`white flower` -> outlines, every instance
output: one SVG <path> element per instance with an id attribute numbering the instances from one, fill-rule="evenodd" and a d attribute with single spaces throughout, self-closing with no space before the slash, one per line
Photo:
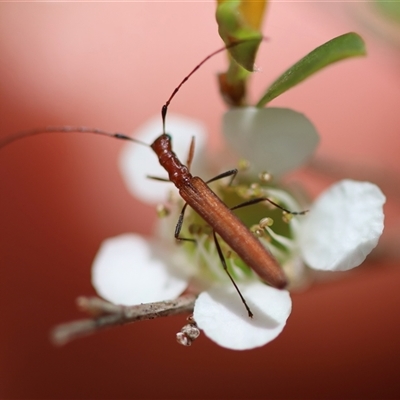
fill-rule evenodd
<path id="1" fill-rule="evenodd" d="M 360 265 L 376 245 L 383 231 L 384 223 L 383 205 L 385 201 L 385 197 L 378 187 L 372 183 L 344 180 L 334 185 L 322 194 L 312 205 L 308 214 L 299 220 L 300 224 L 296 228 L 297 244 L 303 259 L 308 266 L 316 270 L 331 271 L 345 271 Z M 305 116 L 289 109 L 277 108 L 268 108 L 260 109 L 248 107 L 229 111 L 224 115 L 223 130 L 229 144 L 243 155 L 249 158 L 258 171 L 268 171 L 279 175 L 299 166 L 312 156 L 318 142 L 318 135 L 315 129 Z"/>
<path id="2" fill-rule="evenodd" d="M 130 192 L 137 198 L 147 203 L 157 204 L 166 200 L 168 192 L 174 189 L 174 185 L 168 183 L 164 184 L 158 181 L 146 178 L 149 176 L 154 176 L 162 178 L 169 178 L 166 172 L 158 163 L 157 158 L 152 149 L 132 143 L 127 143 L 123 150 L 120 159 L 120 168 L 126 184 Z M 196 142 L 196 152 L 193 168 L 196 168 L 196 163 L 200 158 L 196 156 L 205 150 L 205 146 L 206 134 L 205 129 L 199 122 L 195 122 L 185 117 L 168 114 L 168 126 L 173 138 L 173 149 L 181 161 L 186 163 L 191 139 L 194 135 Z M 161 118 L 157 116 L 148 121 L 136 131 L 134 136 L 138 138 L 145 143 L 151 144 L 161 133 Z"/>
<path id="3" fill-rule="evenodd" d="M 174 224 L 183 205 L 172 199 L 172 215 L 162 220 L 154 238 L 148 240 L 132 233 L 105 240 L 96 258 L 93 267 L 93 284 L 99 294 L 110 302 L 128 305 L 177 298 L 189 285 L 196 287 L 200 294 L 195 304 L 194 319 L 207 336 L 220 345 L 231 349 L 242 350 L 262 346 L 274 339 L 282 330 L 291 311 L 291 299 L 288 291 L 275 289 L 264 284 L 235 257 L 227 259 L 231 272 L 254 316 L 251 320 L 240 299 L 223 270 L 214 244 L 206 233 L 197 235 L 196 242 L 178 246 L 174 244 Z M 291 280 L 295 266 L 304 263 L 312 268 L 326 270 L 345 270 L 359 265 L 376 244 L 383 229 L 383 210 L 384 197 L 378 188 L 370 183 L 343 181 L 329 189 L 312 206 L 308 215 L 293 218 L 289 230 L 285 235 L 273 226 L 264 227 L 272 243 L 260 238 L 284 266 Z M 287 109 L 261 109 L 246 108 L 227 112 L 224 117 L 224 132 L 229 142 L 252 162 L 259 171 L 270 171 L 280 174 L 303 163 L 314 151 L 318 141 L 318 135 L 310 122 L 302 115 Z M 141 146 L 133 144 L 126 147 L 121 160 L 121 167 L 128 186 L 135 196 L 152 203 L 165 201 L 167 192 L 174 189 L 174 185 L 145 179 L 146 175 L 166 177 L 166 172 L 159 166 L 156 155 Z M 196 135 L 196 148 L 194 161 L 199 160 L 206 164 L 204 129 L 197 123 L 188 119 L 169 115 L 167 121 L 173 140 L 173 149 L 184 163 L 186 159 L 191 136 Z M 282 189 L 268 188 L 266 192 L 286 208 L 299 209 L 296 200 Z M 135 136 L 149 144 L 158 136 L 159 117 L 141 128 Z M 187 237 L 194 235 L 185 227 L 180 236 Z M 211 177 L 200 175 L 206 180 Z M 304 262 L 298 262 L 301 256 Z M 192 214 L 191 221 L 196 221 Z"/>
<path id="4" fill-rule="evenodd" d="M 288 291 L 274 289 L 258 281 L 241 286 L 241 292 L 255 314 L 251 320 L 243 310 L 243 304 L 231 286 L 215 287 L 201 293 L 196 301 L 194 313 L 194 318 L 200 328 L 204 330 L 207 336 L 221 346 L 236 350 L 243 350 L 262 346 L 276 338 L 283 329 L 291 311 L 291 299 Z"/>
<path id="5" fill-rule="evenodd" d="M 322 194 L 313 205 L 309 214 L 305 219 L 299 235 L 299 244 L 304 260 L 311 268 L 326 271 L 345 271 L 360 265 L 375 246 L 383 231 L 384 223 L 384 216 L 382 207 L 385 202 L 385 197 L 377 186 L 368 182 L 360 182 L 349 180 L 344 180 L 334 185 Z"/>
<path id="6" fill-rule="evenodd" d="M 319 141 L 318 133 L 310 121 L 304 115 L 290 109 L 280 108 L 263 108 L 247 107 L 233 109 L 225 113 L 223 119 L 223 132 L 228 144 L 242 157 L 250 161 L 256 172 L 268 171 L 276 177 L 297 168 L 313 155 Z"/>
<path id="7" fill-rule="evenodd" d="M 117 237 L 108 239 L 104 241 L 94 261 L 94 266 L 92 274 L 92 281 L 100 296 L 117 304 L 130 305 L 176 298 L 186 289 L 190 268 L 186 272 L 177 268 L 169 263 L 169 252 L 163 243 L 157 242 L 153 244 L 142 237 L 134 234 L 124 234 Z"/>

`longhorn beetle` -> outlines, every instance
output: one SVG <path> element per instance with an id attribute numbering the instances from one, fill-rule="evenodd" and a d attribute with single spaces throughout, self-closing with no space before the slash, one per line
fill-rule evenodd
<path id="1" fill-rule="evenodd" d="M 246 206 L 266 201 L 288 213 L 299 215 L 305 214 L 307 211 L 294 212 L 286 209 L 265 197 L 252 199 L 229 209 L 207 185 L 212 182 L 230 176 L 232 182 L 237 173 L 237 169 L 233 169 L 206 181 L 196 176 L 191 175 L 190 168 L 194 152 L 194 137 L 191 142 L 187 165 L 182 164 L 172 149 L 172 140 L 170 135 L 166 133 L 166 119 L 168 108 L 172 100 L 181 87 L 205 62 L 218 53 L 251 40 L 247 39 L 233 43 L 216 50 L 201 61 L 180 83 L 163 106 L 161 111 L 162 121 L 162 134 L 150 145 L 122 133 L 114 133 L 92 128 L 74 126 L 48 127 L 21 132 L 11 135 L 0 141 L 0 149 L 5 146 L 17 140 L 41 133 L 61 133 L 76 132 L 97 134 L 133 142 L 150 147 L 155 152 L 162 167 L 168 172 L 170 182 L 174 183 L 185 203 L 180 214 L 175 231 L 175 239 L 182 241 L 195 241 L 194 239 L 179 237 L 186 208 L 190 206 L 195 212 L 199 214 L 212 229 L 213 236 L 218 254 L 224 269 L 240 297 L 250 317 L 254 316 L 228 269 L 224 256 L 217 238 L 217 233 L 246 264 L 256 272 L 261 279 L 275 288 L 282 289 L 288 284 L 284 272 L 275 259 L 246 226 L 233 214 L 233 210 Z"/>

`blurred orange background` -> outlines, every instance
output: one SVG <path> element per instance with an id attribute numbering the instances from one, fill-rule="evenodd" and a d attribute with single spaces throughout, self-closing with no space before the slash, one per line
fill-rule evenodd
<path id="1" fill-rule="evenodd" d="M 95 295 L 90 283 L 91 263 L 102 239 L 125 232 L 151 233 L 155 217 L 153 209 L 132 198 L 123 185 L 116 163 L 122 143 L 90 135 L 43 135 L 18 142 L 0 151 L 0 319 L 0 398 L 255 398 L 392 398 L 400 396 L 399 368 L 400 364 L 400 272 L 397 259 L 388 257 L 379 263 L 371 261 L 345 278 L 315 286 L 306 292 L 293 295 L 293 312 L 284 331 L 274 342 L 260 349 L 238 353 L 220 348 L 203 336 L 190 349 L 176 345 L 174 335 L 184 325 L 184 316 L 120 327 L 58 348 L 49 342 L 49 330 L 56 324 L 83 317 L 73 303 L 78 295 Z M 214 2 L 163 2 L 87 3 L 0 3 L 0 84 L 0 128 L 2 136 L 32 127 L 72 124 L 130 133 L 159 110 L 179 81 L 205 56 L 221 46 L 214 17 Z M 397 177 L 400 172 L 398 158 L 400 139 L 400 53 L 371 33 L 357 18 L 359 4 L 333 3 L 277 3 L 271 3 L 264 31 L 270 40 L 262 46 L 257 64 L 263 70 L 255 75 L 251 86 L 254 100 L 277 75 L 308 52 L 333 37 L 353 30 L 365 35 L 369 57 L 347 61 L 330 68 L 277 99 L 272 105 L 291 107 L 308 115 L 323 136 L 318 155 L 389 171 Z M 216 89 L 214 74 L 224 67 L 224 55 L 206 64 L 181 91 L 169 110 L 206 122 L 214 149 L 220 142 L 219 123 L 224 107 Z M 398 181 L 390 181 L 386 234 L 395 234 L 400 220 Z"/>

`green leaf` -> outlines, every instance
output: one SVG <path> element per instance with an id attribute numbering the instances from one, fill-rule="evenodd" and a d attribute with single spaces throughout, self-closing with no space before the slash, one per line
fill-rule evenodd
<path id="1" fill-rule="evenodd" d="M 218 30 L 220 35 L 226 46 L 230 46 L 235 43 L 244 42 L 236 46 L 229 48 L 229 52 L 234 60 L 241 66 L 248 71 L 253 72 L 254 62 L 259 45 L 262 40 L 262 33 L 257 29 L 253 28 L 247 20 L 241 9 L 241 1 L 227 1 L 217 5 L 216 18 L 218 25 Z"/>
<path id="2" fill-rule="evenodd" d="M 270 101 L 315 73 L 327 66 L 336 62 L 347 58 L 366 55 L 365 44 L 362 38 L 356 33 L 351 32 L 335 38 L 318 47 L 296 63 L 281 75 L 267 90 L 256 106 L 261 107 L 265 106 Z"/>

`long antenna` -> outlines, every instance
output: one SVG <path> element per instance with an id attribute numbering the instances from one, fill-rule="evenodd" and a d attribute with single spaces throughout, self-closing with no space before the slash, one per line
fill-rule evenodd
<path id="1" fill-rule="evenodd" d="M 246 39 L 235 42 L 225 46 L 217 50 L 210 54 L 206 57 L 186 76 L 174 90 L 169 98 L 166 102 L 162 107 L 161 113 L 162 117 L 162 126 L 163 130 L 162 131 L 165 135 L 166 116 L 169 105 L 177 93 L 185 82 L 205 63 L 211 58 L 219 53 L 237 46 L 241 44 L 257 40 L 260 38 L 255 38 L 253 39 Z"/>
<path id="2" fill-rule="evenodd" d="M 136 139 L 126 135 L 122 133 L 115 132 L 115 133 L 102 130 L 94 128 L 90 128 L 81 126 L 46 126 L 48 127 L 38 128 L 34 129 L 15 133 L 15 134 L 6 137 L 0 141 L 0 149 L 18 140 L 31 136 L 44 133 L 89 133 L 130 141 L 149 147 L 149 145 Z"/>
<path id="3" fill-rule="evenodd" d="M 48 127 L 38 128 L 30 130 L 18 132 L 8 136 L 0 140 L 0 149 L 18 140 L 31 136 L 44 133 L 90 133 L 129 141 L 149 147 L 149 145 L 136 139 L 122 133 L 114 132 L 110 132 L 94 128 L 79 126 L 46 126 Z M 185 82 L 208 60 L 219 53 L 239 45 L 245 43 L 255 40 L 259 40 L 259 38 L 255 38 L 253 39 L 245 39 L 232 43 L 217 50 L 207 56 L 186 76 L 174 90 L 171 95 L 162 108 L 162 122 L 163 132 L 165 135 L 166 117 L 167 111 L 170 103 Z"/>

